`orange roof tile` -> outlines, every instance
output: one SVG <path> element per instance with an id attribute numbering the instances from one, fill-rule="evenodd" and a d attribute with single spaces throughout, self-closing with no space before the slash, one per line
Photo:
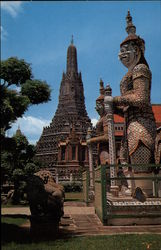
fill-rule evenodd
<path id="1" fill-rule="evenodd" d="M 116 114 L 114 114 L 114 122 L 117 123 L 124 123 L 124 118 Z"/>
<path id="2" fill-rule="evenodd" d="M 152 104 L 152 108 L 154 115 L 156 121 L 157 127 L 161 126 L 161 104 Z M 117 123 L 124 123 L 124 118 L 116 114 L 114 114 L 114 122 Z"/>
<path id="3" fill-rule="evenodd" d="M 161 125 L 161 104 L 154 104 L 153 103 L 152 108 L 156 122 L 156 123 L 160 123 Z"/>

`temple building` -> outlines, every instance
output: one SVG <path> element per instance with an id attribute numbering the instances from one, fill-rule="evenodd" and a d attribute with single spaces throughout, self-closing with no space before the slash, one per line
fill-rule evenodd
<path id="1" fill-rule="evenodd" d="M 37 144 L 36 149 L 36 157 L 43 162 L 44 166 L 48 168 L 53 174 L 57 174 L 61 175 L 66 176 L 72 173 L 76 173 L 81 167 L 88 167 L 88 150 L 86 142 L 86 138 L 87 132 L 88 127 L 92 125 L 87 113 L 85 105 L 84 91 L 81 73 L 82 72 L 78 73 L 77 56 L 77 52 L 76 48 L 73 43 L 73 37 L 71 43 L 67 51 L 67 56 L 66 73 L 63 72 L 62 79 L 60 87 L 59 100 L 58 106 L 55 114 L 49 126 L 44 128 L 41 136 Z"/>

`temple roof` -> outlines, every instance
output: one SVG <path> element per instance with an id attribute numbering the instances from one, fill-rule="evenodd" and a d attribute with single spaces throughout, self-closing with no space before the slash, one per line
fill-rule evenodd
<path id="1" fill-rule="evenodd" d="M 157 127 L 161 126 L 161 104 L 154 104 L 153 103 L 152 108 L 156 122 Z"/>
<path id="2" fill-rule="evenodd" d="M 156 122 L 157 127 L 161 126 L 161 104 L 152 104 L 152 108 Z M 117 123 L 124 123 L 124 118 L 116 114 L 114 114 L 114 122 Z"/>

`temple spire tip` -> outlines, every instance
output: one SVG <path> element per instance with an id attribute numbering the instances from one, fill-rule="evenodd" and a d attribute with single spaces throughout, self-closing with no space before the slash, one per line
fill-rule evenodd
<path id="1" fill-rule="evenodd" d="M 71 42 L 72 46 L 74 43 L 74 38 L 72 34 Z"/>
<path id="2" fill-rule="evenodd" d="M 67 72 L 74 73 L 72 72 L 78 73 L 77 62 L 77 52 L 76 47 L 72 44 L 74 43 L 73 40 L 73 34 L 72 36 L 71 43 L 68 48 L 67 53 Z"/>

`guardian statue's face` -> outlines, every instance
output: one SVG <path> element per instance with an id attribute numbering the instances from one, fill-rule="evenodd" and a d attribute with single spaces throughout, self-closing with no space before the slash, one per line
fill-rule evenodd
<path id="1" fill-rule="evenodd" d="M 123 44 L 120 49 L 119 57 L 123 65 L 129 69 L 133 67 L 135 67 L 135 66 L 139 60 L 141 56 L 141 52 L 138 46 L 132 41 L 129 42 L 124 44 Z"/>
<path id="2" fill-rule="evenodd" d="M 104 106 L 102 102 L 96 102 L 96 108 L 95 108 L 99 115 L 102 116 L 104 113 Z"/>

